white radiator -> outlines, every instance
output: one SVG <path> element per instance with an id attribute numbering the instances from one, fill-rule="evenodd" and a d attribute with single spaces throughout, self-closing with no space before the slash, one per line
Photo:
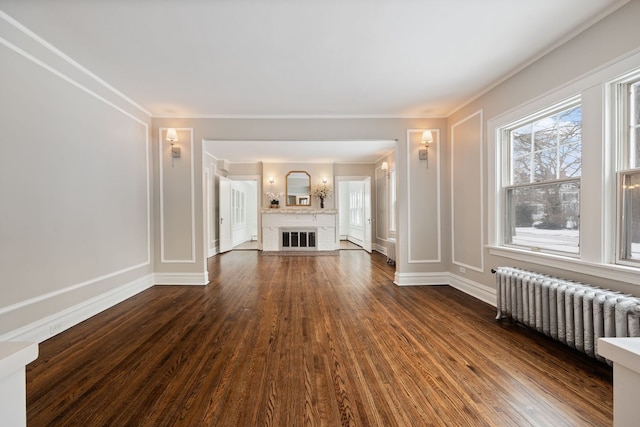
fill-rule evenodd
<path id="1" fill-rule="evenodd" d="M 517 321 L 602 361 L 606 360 L 597 354 L 597 339 L 601 337 L 640 337 L 640 299 L 635 297 L 610 290 L 511 267 L 500 267 L 495 270 L 496 275 L 497 319 L 510 317 Z"/>

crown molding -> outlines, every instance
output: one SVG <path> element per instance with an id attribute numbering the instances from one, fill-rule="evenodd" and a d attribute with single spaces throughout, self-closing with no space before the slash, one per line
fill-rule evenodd
<path id="1" fill-rule="evenodd" d="M 151 117 L 155 119 L 241 119 L 245 120 L 254 119 L 337 119 L 444 119 L 448 117 L 446 114 L 439 115 L 426 115 L 404 114 L 310 114 L 306 115 L 292 114 L 273 115 L 255 114 L 184 114 L 166 115 L 152 115 Z"/>

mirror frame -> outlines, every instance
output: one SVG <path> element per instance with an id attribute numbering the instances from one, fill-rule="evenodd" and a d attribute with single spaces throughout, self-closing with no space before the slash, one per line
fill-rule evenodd
<path id="1" fill-rule="evenodd" d="M 306 171 L 295 170 L 297 171 L 289 171 L 285 177 L 285 194 L 286 206 L 296 206 L 311 207 L 311 175 Z M 309 191 L 307 196 L 308 204 L 297 204 L 299 203 L 293 204 L 289 203 L 289 184 L 288 179 L 291 174 L 306 174 L 308 178 L 308 183 Z"/>

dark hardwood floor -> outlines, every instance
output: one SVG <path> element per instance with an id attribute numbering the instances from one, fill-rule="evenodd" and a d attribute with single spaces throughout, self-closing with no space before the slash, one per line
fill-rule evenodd
<path id="1" fill-rule="evenodd" d="M 210 259 L 211 282 L 207 287 L 165 286 L 152 288 L 40 344 L 40 357 L 27 368 L 27 409 L 29 426 L 301 426 L 305 425 L 412 426 L 576 426 L 612 424 L 612 368 L 510 321 L 496 322 L 494 308 L 448 286 L 398 287 L 392 283 L 394 268 L 385 263 L 385 257 L 360 251 L 344 251 L 332 256 L 265 256 L 253 251 L 235 251 Z"/>

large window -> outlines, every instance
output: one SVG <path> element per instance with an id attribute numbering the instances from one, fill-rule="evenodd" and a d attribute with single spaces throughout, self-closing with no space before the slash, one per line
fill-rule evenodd
<path id="1" fill-rule="evenodd" d="M 351 191 L 350 196 L 350 224 L 354 226 L 362 226 L 363 222 L 362 217 L 363 219 L 364 214 L 363 207 L 363 196 L 362 191 L 358 190 L 356 191 Z"/>
<path id="2" fill-rule="evenodd" d="M 240 226 L 245 224 L 245 220 L 246 216 L 245 211 L 245 193 L 235 189 L 232 189 L 232 226 Z"/>
<path id="3" fill-rule="evenodd" d="M 618 144 L 620 153 L 618 189 L 619 199 L 619 240 L 618 261 L 622 263 L 631 263 L 636 266 L 640 261 L 640 74 L 636 72 L 630 79 L 617 83 L 618 109 L 617 113 L 619 127 Z"/>
<path id="4" fill-rule="evenodd" d="M 503 197 L 506 220 L 504 224 L 503 234 L 504 244 L 541 251 L 578 254 L 580 237 L 580 188 L 582 141 L 582 113 L 579 100 L 574 99 L 499 129 L 507 161 L 507 169 L 503 175 Z"/>

